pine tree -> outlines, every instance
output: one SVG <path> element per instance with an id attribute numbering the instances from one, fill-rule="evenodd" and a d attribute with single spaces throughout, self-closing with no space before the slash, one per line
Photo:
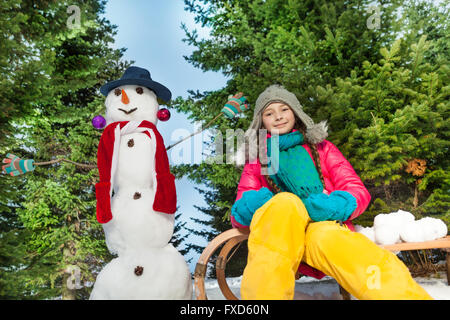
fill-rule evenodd
<path id="1" fill-rule="evenodd" d="M 18 33 L 27 36 L 33 50 L 29 53 L 33 61 L 39 61 L 39 73 L 24 76 L 34 94 L 21 96 L 20 89 L 14 96 L 16 100 L 10 104 L 26 110 L 9 119 L 12 131 L 6 133 L 9 140 L 15 143 L 2 145 L 2 155 L 8 152 L 38 161 L 65 157 L 77 162 L 96 163 L 96 149 L 100 135 L 90 124 L 91 118 L 102 111 L 104 98 L 99 95 L 98 90 L 100 85 L 121 75 L 127 64 L 120 61 L 123 50 L 110 49 L 109 44 L 113 41 L 114 27 L 99 16 L 103 11 L 105 2 L 93 0 L 80 5 L 81 24 L 69 29 L 67 8 L 72 4 L 68 2 L 28 1 L 17 2 L 6 14 L 23 13 L 24 17 L 17 27 Z M 10 222 L 16 222 L 17 227 L 1 234 L 7 240 L 0 256 L 8 256 L 8 251 L 18 240 L 13 234 L 21 238 L 20 246 L 14 254 L 15 260 L 10 257 L 2 269 L 2 281 L 9 289 L 13 284 L 20 289 L 1 292 L 7 297 L 35 299 L 49 299 L 56 298 L 71 299 L 88 297 L 90 289 L 85 283 L 92 283 L 101 266 L 111 258 L 105 247 L 103 232 L 95 217 L 95 196 L 94 185 L 98 178 L 96 170 L 87 170 L 65 163 L 44 167 L 38 167 L 33 173 L 18 177 L 5 177 L 6 189 L 14 194 L 13 198 L 6 193 L 4 205 L 10 210 L 11 218 L 5 223 L 11 228 Z M 12 56 L 13 65 L 25 64 L 28 58 L 21 56 Z M 26 87 L 11 84 L 12 92 L 17 87 L 27 91 Z"/>
<path id="2" fill-rule="evenodd" d="M 0 150 L 0 155 L 5 155 L 7 151 L 19 148 L 19 143 L 14 135 L 15 131 L 14 120 L 31 114 L 33 110 L 32 105 L 33 101 L 40 96 L 41 85 L 47 78 L 41 71 L 46 70 L 44 61 L 35 58 L 34 48 L 28 44 L 36 40 L 36 32 L 41 26 L 33 22 L 31 18 L 38 16 L 32 6 L 23 5 L 23 1 L 15 0 L 4 0 L 0 9 L 0 85 L 2 89 L 0 95 Z M 22 226 L 16 214 L 16 209 L 20 207 L 19 203 L 24 197 L 18 190 L 22 189 L 25 183 L 23 179 L 11 179 L 3 176 L 0 180 L 0 298 L 7 299 L 21 296 L 24 287 L 23 282 L 17 281 L 14 271 L 25 264 L 24 258 L 26 249 L 25 239 L 28 235 Z"/>
<path id="3" fill-rule="evenodd" d="M 181 222 L 180 219 L 182 213 L 177 213 L 175 217 L 175 221 L 176 221 L 172 238 L 170 242 L 183 256 L 185 256 L 189 253 L 190 249 L 190 248 L 189 244 L 186 244 L 187 239 L 189 235 L 190 234 L 181 235 L 182 230 L 187 230 L 186 226 L 187 222 Z M 192 260 L 188 258 L 187 263 L 188 263 Z"/>
<path id="4" fill-rule="evenodd" d="M 449 225 L 450 199 L 444 190 L 448 190 L 448 153 L 449 129 L 447 116 L 449 108 L 445 77 L 448 72 L 448 66 L 433 66 L 423 60 L 426 51 L 430 49 L 432 43 L 426 40 L 426 36 L 422 36 L 417 44 L 413 44 L 405 57 L 397 56 L 400 40 L 395 43 L 390 50 L 381 50 L 384 57 L 379 64 L 366 65 L 368 77 L 359 78 L 359 86 L 357 90 L 361 92 L 360 106 L 371 97 L 377 100 L 380 109 L 372 108 L 373 122 L 366 127 L 356 129 L 350 138 L 346 149 L 351 151 L 363 179 L 370 181 L 375 187 L 382 186 L 384 193 L 377 196 L 388 204 L 383 210 L 393 211 L 399 208 L 415 213 L 418 218 L 431 215 L 442 219 Z M 371 90 L 372 84 L 379 81 L 380 76 L 386 84 L 381 94 Z M 373 214 L 380 213 L 377 209 L 373 208 Z M 365 110 L 371 110 L 369 106 Z"/>
<path id="5" fill-rule="evenodd" d="M 401 209 L 413 212 L 417 218 L 424 216 L 432 216 L 441 218 L 449 225 L 449 198 L 444 190 L 448 190 L 448 155 L 448 73 L 448 20 L 448 6 L 444 6 L 440 9 L 422 1 L 408 1 L 403 9 L 401 36 L 391 46 L 380 49 L 381 58 L 377 63 L 363 62 L 362 76 L 358 76 L 356 68 L 346 79 L 337 78 L 335 87 L 320 87 L 324 105 L 333 110 L 332 125 L 339 133 L 336 138 L 341 150 L 355 163 L 355 168 L 366 183 L 374 200 L 368 211 L 354 222 L 366 225 L 371 225 L 376 214 L 394 211 Z"/>

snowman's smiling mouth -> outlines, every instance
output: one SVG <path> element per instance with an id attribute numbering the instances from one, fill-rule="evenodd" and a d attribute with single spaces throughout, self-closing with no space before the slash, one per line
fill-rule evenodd
<path id="1" fill-rule="evenodd" d="M 132 108 L 134 109 L 128 110 L 129 111 L 119 108 L 117 109 L 121 111 L 123 111 L 126 115 L 127 113 L 127 115 L 132 113 L 133 112 L 137 110 L 137 108 Z"/>

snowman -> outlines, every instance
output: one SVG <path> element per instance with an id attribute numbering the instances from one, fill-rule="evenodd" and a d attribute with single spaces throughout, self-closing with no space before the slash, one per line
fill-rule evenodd
<path id="1" fill-rule="evenodd" d="M 163 85 L 152 80 L 149 71 L 133 66 L 128 68 L 120 79 L 106 84 L 99 90 L 106 96 L 106 127 L 101 137 L 98 149 L 97 159 L 100 181 L 96 184 L 97 218 L 103 227 L 108 250 L 118 256 L 103 268 L 97 277 L 90 299 L 191 299 L 192 293 L 191 276 L 187 265 L 182 255 L 169 243 L 174 229 L 174 214 L 176 210 L 176 201 L 175 178 L 170 172 L 167 154 L 162 137 L 156 128 L 158 117 L 162 120 L 157 98 L 167 101 L 171 100 L 171 92 Z"/>

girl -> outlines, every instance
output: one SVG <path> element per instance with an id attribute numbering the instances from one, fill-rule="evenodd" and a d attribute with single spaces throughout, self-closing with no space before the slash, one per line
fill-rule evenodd
<path id="1" fill-rule="evenodd" d="M 296 271 L 318 278 L 328 275 L 332 277 L 346 290 L 358 299 L 431 299 L 427 292 L 414 281 L 407 268 L 393 253 L 379 247 L 363 235 L 355 232 L 351 221 L 365 211 L 370 201 L 371 196 L 349 162 L 344 157 L 337 147 L 327 140 L 327 127 L 324 121 L 316 125 L 304 112 L 296 96 L 281 86 L 271 85 L 259 96 L 256 102 L 253 121 L 246 133 L 245 150 L 249 151 L 238 187 L 237 197 L 232 209 L 231 220 L 233 227 L 244 228 L 248 226 L 251 230 L 248 241 L 248 262 L 243 274 L 241 289 L 241 299 L 293 299 Z M 267 129 L 267 137 L 258 137 L 259 129 Z M 254 146 L 258 146 L 259 156 L 255 152 Z"/>

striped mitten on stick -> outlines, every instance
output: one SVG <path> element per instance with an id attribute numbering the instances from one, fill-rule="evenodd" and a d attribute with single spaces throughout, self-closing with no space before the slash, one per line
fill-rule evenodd
<path id="1" fill-rule="evenodd" d="M 30 159 L 24 160 L 20 159 L 18 156 L 8 153 L 7 156 L 2 162 L 7 164 L 2 166 L 2 171 L 13 176 L 17 176 L 34 170 L 35 168 L 34 164 L 34 160 Z"/>

